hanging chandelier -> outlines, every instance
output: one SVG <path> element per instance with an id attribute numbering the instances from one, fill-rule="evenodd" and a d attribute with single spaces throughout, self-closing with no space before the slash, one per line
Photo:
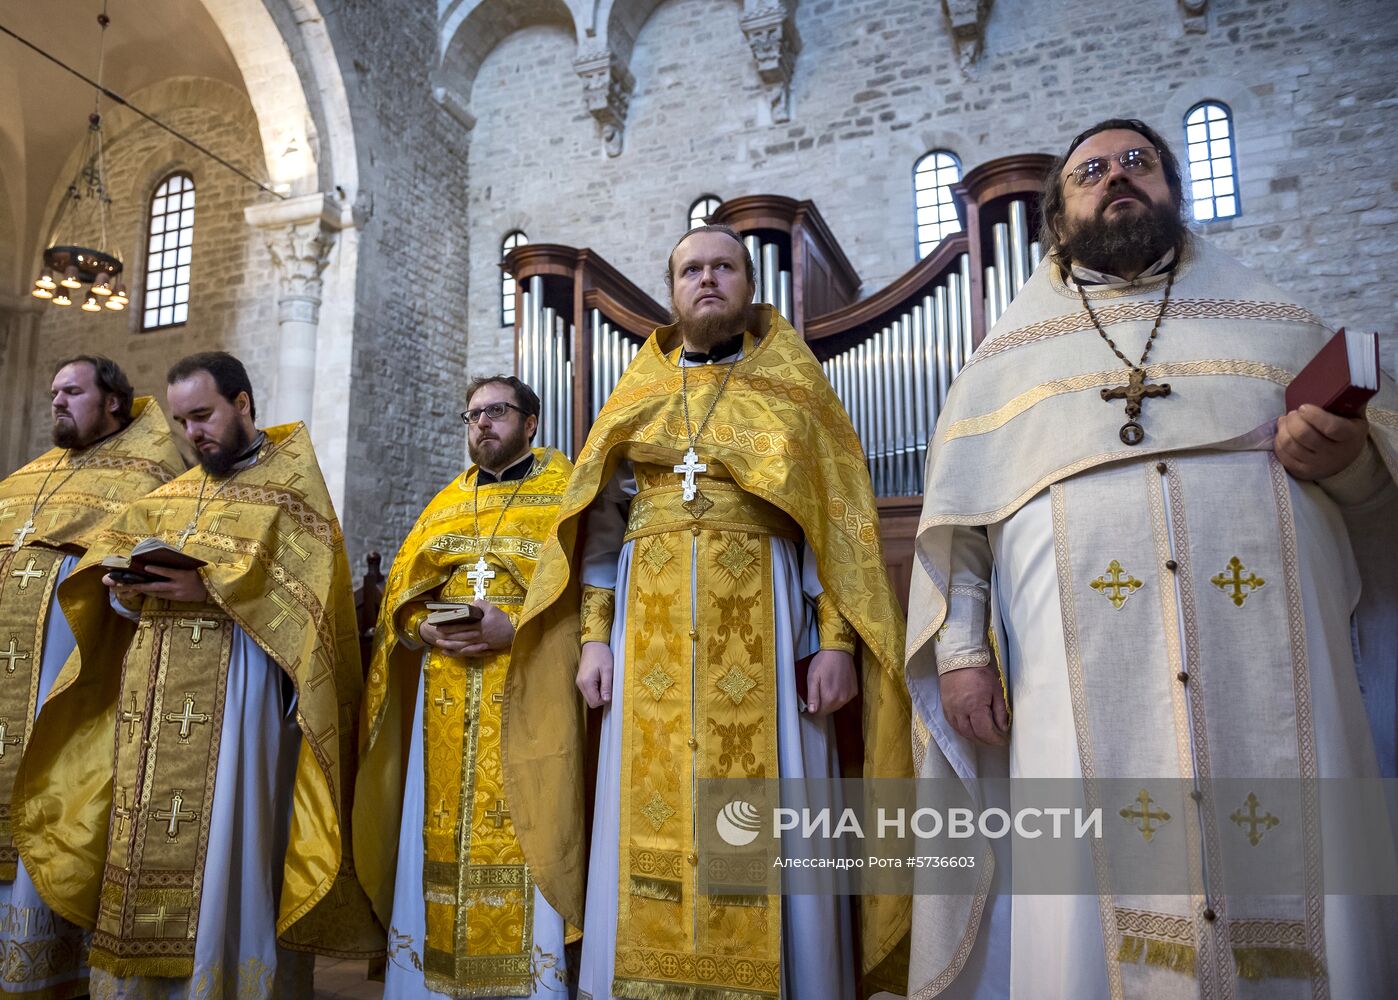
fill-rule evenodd
<path id="1" fill-rule="evenodd" d="M 123 262 L 119 253 L 109 247 L 108 228 L 111 200 L 107 187 L 104 157 L 101 107 L 105 36 L 110 20 L 105 2 L 97 20 L 100 27 L 97 84 L 78 172 L 68 187 L 58 211 L 50 244 L 43 253 L 43 269 L 30 294 L 60 307 L 69 307 L 75 299 L 82 299 L 81 311 L 97 313 L 105 309 L 121 312 L 130 302 L 122 278 Z M 101 240 L 96 247 L 87 244 L 95 234 Z"/>

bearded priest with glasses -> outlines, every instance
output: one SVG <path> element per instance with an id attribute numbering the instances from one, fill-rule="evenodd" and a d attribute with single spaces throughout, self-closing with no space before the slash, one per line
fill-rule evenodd
<path id="1" fill-rule="evenodd" d="M 464 413 L 471 465 L 431 500 L 393 560 L 377 627 L 362 719 L 362 751 L 355 809 L 354 845 L 359 875 L 389 933 L 385 987 L 386 1000 L 432 997 L 568 997 L 564 920 L 539 888 L 519 842 L 502 773 L 501 749 L 507 679 L 512 672 L 530 673 L 543 665 L 512 658 L 514 633 L 545 537 L 556 516 L 573 465 L 554 448 L 531 448 L 541 408 L 536 392 L 514 376 L 498 375 L 471 381 Z"/>
<path id="2" fill-rule="evenodd" d="M 1026 865 L 1015 864 L 1015 896 L 991 892 L 988 872 L 976 894 L 917 897 L 909 996 L 1105 998 L 1395 996 L 1395 897 L 1326 894 L 1361 891 L 1341 844 L 1393 844 L 1384 809 L 1356 841 L 1357 824 L 1303 806 L 1321 779 L 1394 777 L 1395 612 L 1398 591 L 1398 391 L 1383 377 L 1365 418 L 1285 402 L 1287 386 L 1332 337 L 1320 318 L 1186 228 L 1181 172 L 1165 140 L 1140 120 L 1111 119 L 1082 132 L 1048 172 L 1041 201 L 1045 258 L 956 380 L 931 442 L 910 599 L 907 669 L 922 778 L 946 778 L 985 802 L 996 779 L 1069 779 L 1104 816 L 1105 837 L 1068 844 L 1062 871 L 1082 871 L 1081 884 L 1025 890 Z M 1166 878 L 1137 879 L 1162 857 L 1179 861 Z M 1264 878 L 1239 891 L 1234 875 L 1261 864 Z"/>

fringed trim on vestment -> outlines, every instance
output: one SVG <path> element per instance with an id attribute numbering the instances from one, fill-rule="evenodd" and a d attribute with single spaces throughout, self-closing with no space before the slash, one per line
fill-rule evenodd
<path id="1" fill-rule="evenodd" d="M 1309 979 L 1318 971 L 1316 961 L 1310 953 L 1296 949 L 1259 947 L 1233 947 L 1233 954 L 1236 971 L 1239 977 L 1248 980 L 1258 980 L 1268 978 L 1286 978 Z"/>
<path id="2" fill-rule="evenodd" d="M 1191 976 L 1195 975 L 1197 958 L 1194 946 L 1173 942 L 1168 942 L 1132 935 L 1124 935 L 1118 953 L 1118 961 L 1128 964 L 1142 964 L 1169 969 Z"/>

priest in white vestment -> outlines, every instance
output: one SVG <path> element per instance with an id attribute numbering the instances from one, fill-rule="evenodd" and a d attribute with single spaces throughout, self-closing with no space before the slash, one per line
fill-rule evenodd
<path id="1" fill-rule="evenodd" d="M 1161 138 L 1137 121 L 1109 120 L 1080 135 L 1046 181 L 1041 238 L 1053 248 L 953 385 L 930 449 L 909 613 L 907 676 L 915 708 L 915 755 L 921 777 L 957 780 L 980 802 L 993 778 L 1083 779 L 1090 803 L 1101 806 L 1109 833 L 1149 849 L 1177 850 L 1191 862 L 1187 884 L 1174 894 L 1126 894 L 1100 846 L 1083 842 L 1075 862 L 1100 887 L 1097 895 L 991 893 L 989 865 L 983 866 L 980 892 L 915 899 L 909 997 L 1374 997 L 1395 995 L 1394 897 L 1327 894 L 1325 885 L 1346 882 L 1346 858 L 1321 850 L 1317 815 L 1266 809 L 1280 778 L 1314 789 L 1313 779 L 1393 777 L 1394 635 L 1371 628 L 1374 608 L 1392 614 L 1398 524 L 1398 394 L 1386 378 L 1363 419 L 1347 419 L 1309 405 L 1286 413 L 1284 390 L 1332 334 L 1305 308 L 1183 228 L 1179 167 Z M 1224 891 L 1222 859 L 1278 843 L 1294 845 L 1301 884 L 1284 892 L 1238 897 Z M 1258 782 L 1252 825 L 1243 802 L 1221 809 L 1198 790 L 1229 778 Z M 1142 800 L 1092 802 L 1093 789 L 1125 778 L 1141 784 Z M 1161 807 L 1172 787 L 1194 790 Z M 1391 829 L 1368 831 L 1380 845 Z"/>

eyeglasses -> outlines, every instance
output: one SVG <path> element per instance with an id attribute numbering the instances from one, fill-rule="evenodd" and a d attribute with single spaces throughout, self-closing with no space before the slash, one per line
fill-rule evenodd
<path id="1" fill-rule="evenodd" d="M 493 421 L 499 421 L 504 418 L 508 410 L 514 410 L 527 416 L 527 412 L 514 404 L 506 402 L 495 402 L 482 407 L 465 410 L 460 413 L 461 418 L 468 426 L 476 424 L 483 413 Z"/>
<path id="2" fill-rule="evenodd" d="M 1077 186 L 1081 188 L 1092 187 L 1106 177 L 1110 170 L 1111 161 L 1115 159 L 1128 174 L 1147 174 L 1159 165 L 1159 152 L 1153 147 L 1137 147 L 1112 156 L 1096 157 L 1086 160 L 1069 172 Z"/>

